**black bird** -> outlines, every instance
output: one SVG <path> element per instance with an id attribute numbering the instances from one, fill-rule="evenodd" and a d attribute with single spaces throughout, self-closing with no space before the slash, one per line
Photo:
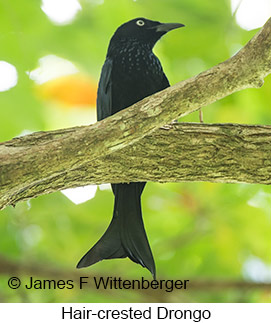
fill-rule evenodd
<path id="1" fill-rule="evenodd" d="M 160 61 L 152 51 L 155 44 L 168 31 L 185 26 L 179 23 L 162 23 L 142 18 L 136 18 L 120 26 L 111 38 L 105 62 L 103 66 L 99 82 L 97 102 L 97 120 L 101 120 L 133 104 L 142 99 L 168 87 L 169 82 L 163 71 Z M 121 258 L 129 257 L 133 261 L 140 264 L 148 269 L 154 277 L 156 273 L 154 261 L 143 223 L 141 208 L 141 195 L 146 183 L 140 182 L 122 184 L 111 184 L 115 199 L 113 217 L 107 230 L 101 238 L 82 258 L 76 268 L 86 267 L 104 259 Z"/>

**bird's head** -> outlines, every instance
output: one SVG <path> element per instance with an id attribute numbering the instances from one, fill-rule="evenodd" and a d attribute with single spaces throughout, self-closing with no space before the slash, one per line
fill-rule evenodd
<path id="1" fill-rule="evenodd" d="M 113 35 L 112 40 L 116 41 L 121 40 L 125 41 L 134 40 L 144 43 L 148 43 L 153 47 L 156 42 L 165 34 L 171 30 L 179 28 L 185 26 L 180 23 L 163 23 L 156 21 L 149 20 L 145 18 L 136 18 L 125 23 L 120 26 Z"/>

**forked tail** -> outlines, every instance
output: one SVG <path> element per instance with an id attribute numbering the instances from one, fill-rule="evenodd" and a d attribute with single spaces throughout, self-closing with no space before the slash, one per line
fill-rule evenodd
<path id="1" fill-rule="evenodd" d="M 142 217 L 140 198 L 145 185 L 145 183 L 130 183 L 128 184 L 112 184 L 112 188 L 115 196 L 115 200 L 113 217 L 109 226 L 104 234 L 100 239 L 82 258 L 78 263 L 77 268 L 87 267 L 96 263 L 104 259 L 121 258 L 129 257 L 133 261 L 147 268 L 155 279 L 156 272 L 154 260 L 146 234 Z"/>

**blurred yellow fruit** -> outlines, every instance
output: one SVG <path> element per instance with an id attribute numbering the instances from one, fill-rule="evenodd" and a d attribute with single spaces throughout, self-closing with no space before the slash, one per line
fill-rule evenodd
<path id="1" fill-rule="evenodd" d="M 96 106 L 97 87 L 97 83 L 88 76 L 79 73 L 60 77 L 46 82 L 37 86 L 37 92 L 40 97 L 46 100 L 54 101 L 61 104 L 65 107 L 84 106 L 87 108 Z"/>

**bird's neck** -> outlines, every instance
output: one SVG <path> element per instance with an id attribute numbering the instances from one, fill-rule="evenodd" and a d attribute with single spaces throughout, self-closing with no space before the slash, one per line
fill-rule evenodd
<path id="1" fill-rule="evenodd" d="M 107 56 L 111 56 L 121 55 L 126 52 L 128 51 L 130 52 L 140 50 L 138 51 L 142 51 L 152 53 L 152 50 L 154 45 L 149 42 L 142 42 L 136 39 L 132 39 L 131 38 L 127 39 L 120 39 L 116 42 L 111 40 L 110 44 L 109 45 Z"/>

